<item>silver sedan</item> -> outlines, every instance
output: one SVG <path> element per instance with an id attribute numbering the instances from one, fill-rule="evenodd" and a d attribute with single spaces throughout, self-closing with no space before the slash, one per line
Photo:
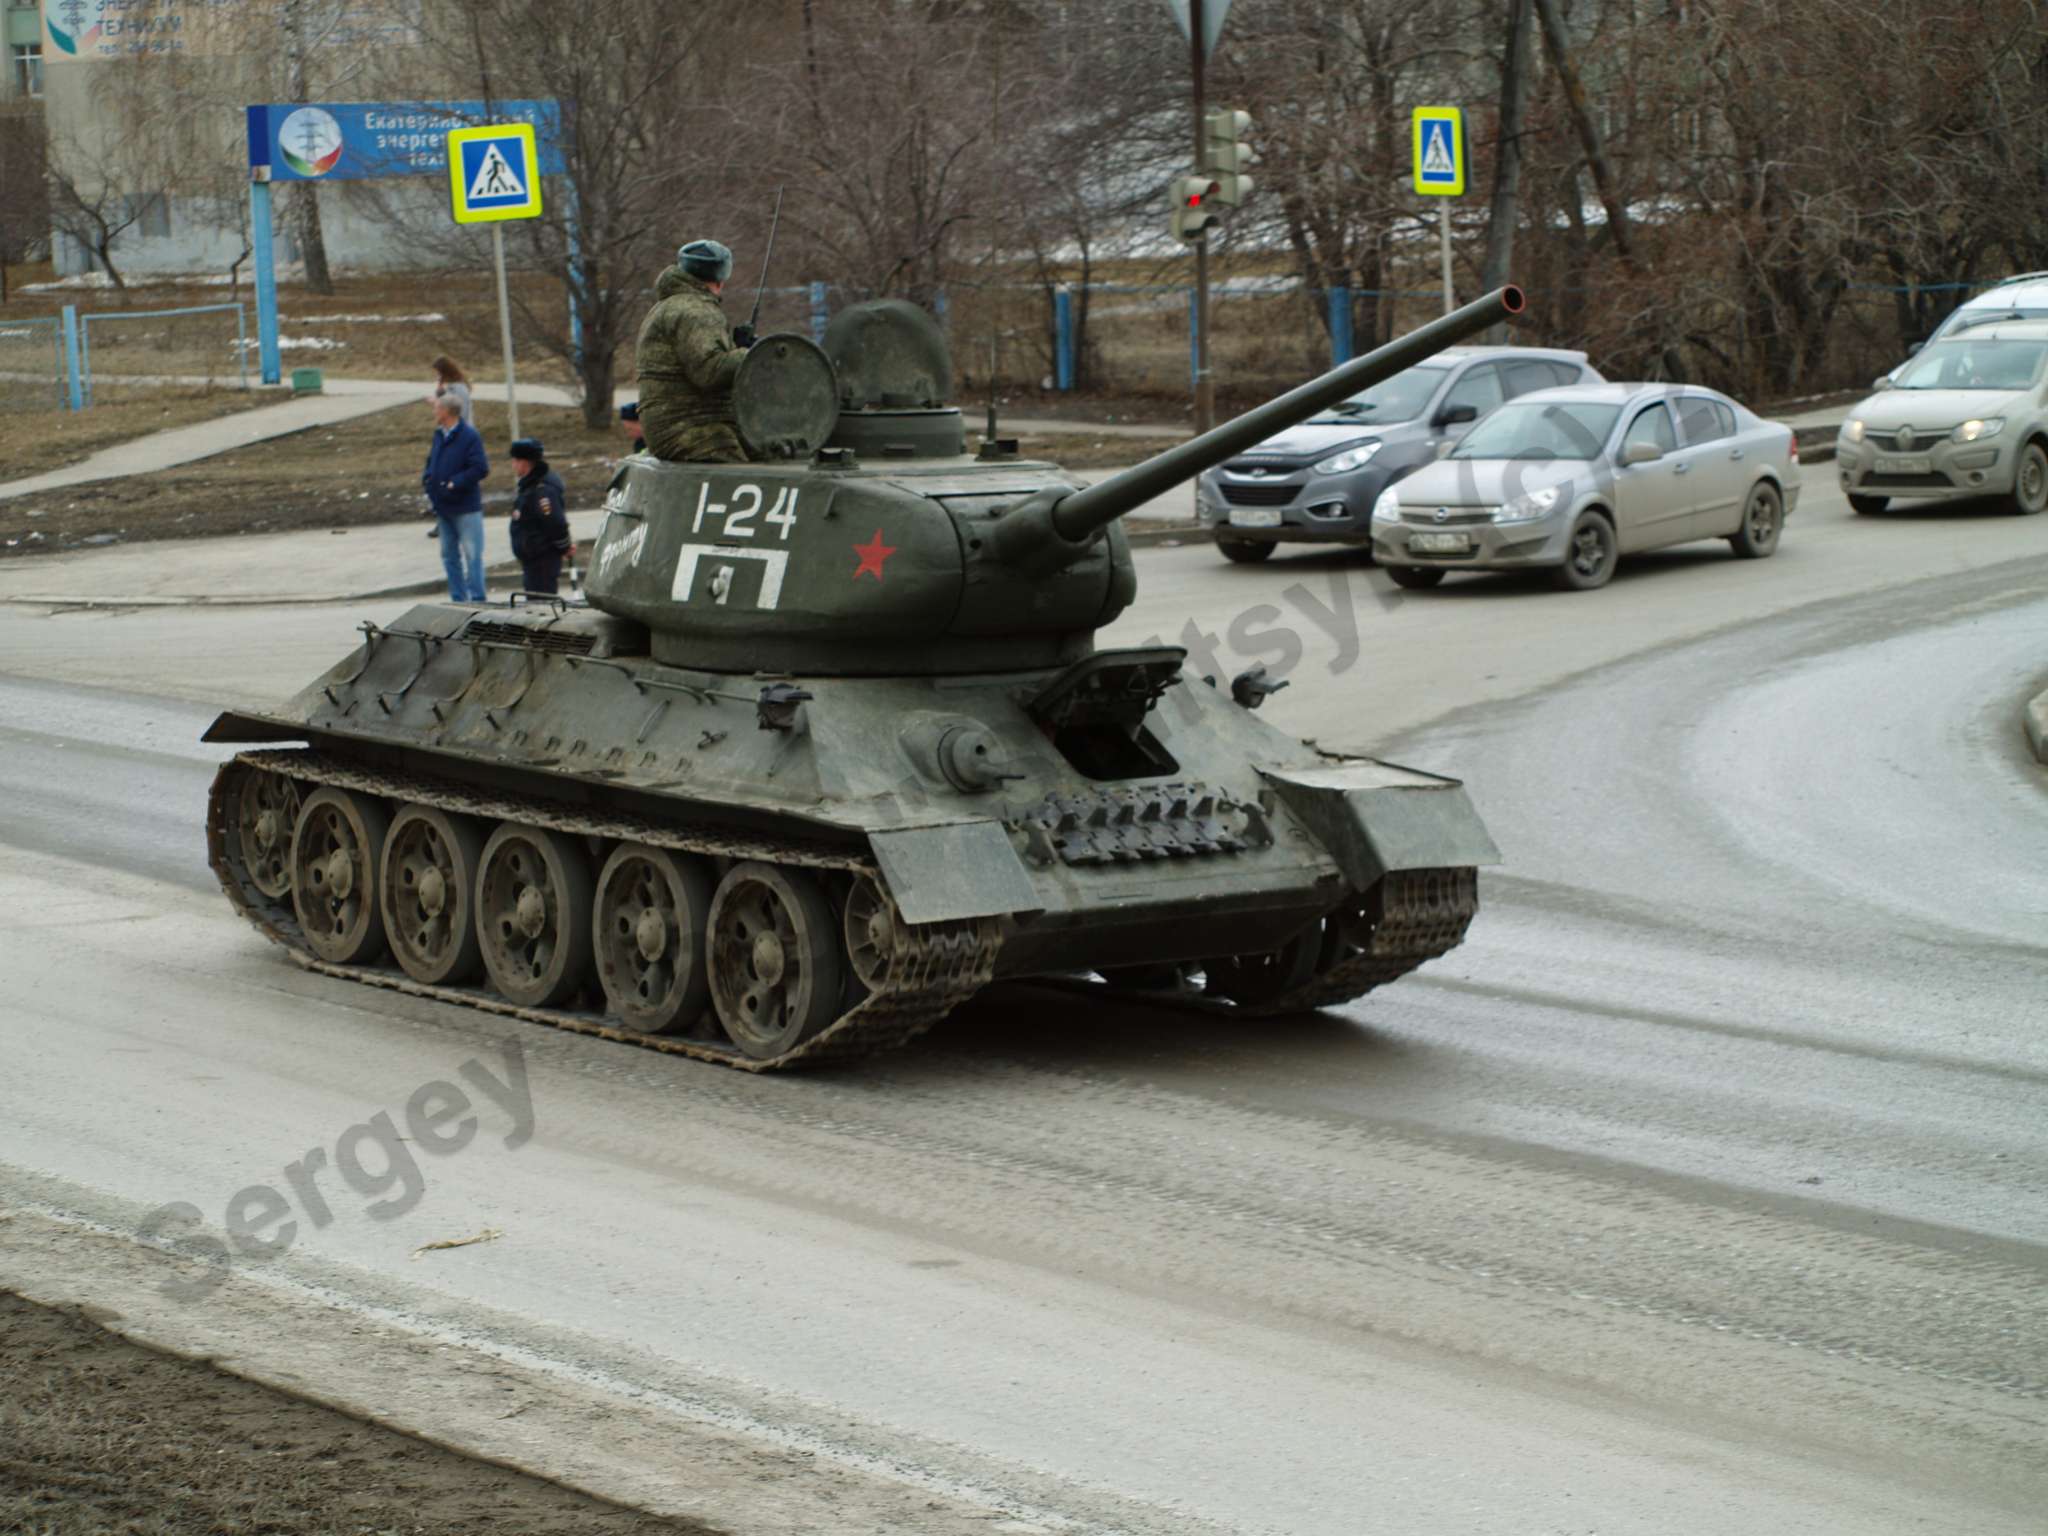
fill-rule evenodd
<path id="1" fill-rule="evenodd" d="M 1740 557 L 1761 558 L 1773 553 L 1800 491 L 1792 429 L 1765 421 L 1718 391 L 1666 384 L 1604 384 L 1561 387 L 1531 393 L 1498 408 L 1479 421 L 1452 452 L 1389 488 L 1373 510 L 1372 545 L 1377 560 L 1404 588 L 1434 587 L 1450 571 L 1550 568 L 1561 586 L 1578 591 L 1602 586 L 1611 578 L 1619 556 L 1695 540 L 1725 538 Z"/>

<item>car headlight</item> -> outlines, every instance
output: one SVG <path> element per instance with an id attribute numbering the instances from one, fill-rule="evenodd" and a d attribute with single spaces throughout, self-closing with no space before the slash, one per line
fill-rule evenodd
<path id="1" fill-rule="evenodd" d="M 1547 514 L 1556 506 L 1561 494 L 1561 487 L 1550 487 L 1525 494 L 1494 510 L 1492 518 L 1495 523 L 1505 523 L 1534 520 Z"/>
<path id="2" fill-rule="evenodd" d="M 1865 432 L 1865 424 L 1860 418 L 1850 418 L 1844 422 L 1841 432 L 1844 439 L 1848 441 L 1860 443 L 1864 440 Z"/>
<path id="3" fill-rule="evenodd" d="M 1398 523 L 1400 519 L 1400 503 L 1397 491 L 1390 487 L 1379 497 L 1374 506 L 1371 520 L 1378 523 Z"/>
<path id="4" fill-rule="evenodd" d="M 2003 418 L 1967 420 L 1954 429 L 1950 436 L 1955 443 L 1968 443 L 1999 434 L 2006 424 Z"/>
<path id="5" fill-rule="evenodd" d="M 1357 469 L 1369 461 L 1379 450 L 1382 444 L 1376 441 L 1358 445 L 1313 464 L 1314 472 L 1322 474 L 1337 474 Z"/>

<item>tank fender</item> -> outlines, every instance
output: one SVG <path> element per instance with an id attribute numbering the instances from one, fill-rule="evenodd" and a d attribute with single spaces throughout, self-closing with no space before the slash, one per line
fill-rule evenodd
<path id="1" fill-rule="evenodd" d="M 1497 865 L 1502 858 L 1460 782 L 1370 759 L 1356 759 L 1309 767 L 1259 770 L 1286 806 L 1335 859 L 1353 889 L 1366 890 L 1388 872 L 1418 869 Z"/>
<path id="2" fill-rule="evenodd" d="M 301 742 L 307 739 L 306 727 L 302 724 L 236 711 L 226 711 L 219 715 L 201 737 L 202 742 L 239 744 L 254 743 Z"/>
<path id="3" fill-rule="evenodd" d="M 905 920 L 914 923 L 993 916 L 1042 910 L 1043 904 L 1003 825 L 995 820 L 977 819 L 950 823 L 870 831 L 869 840 L 886 883 Z"/>

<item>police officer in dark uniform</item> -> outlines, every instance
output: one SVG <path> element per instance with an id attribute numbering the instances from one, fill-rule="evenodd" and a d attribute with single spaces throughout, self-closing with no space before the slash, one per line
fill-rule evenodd
<path id="1" fill-rule="evenodd" d="M 540 440 L 522 437 L 511 444 L 510 455 L 517 478 L 514 507 L 510 518 L 510 541 L 513 554 L 522 566 L 524 591 L 545 594 L 557 594 L 562 563 L 573 551 L 566 511 L 566 495 L 562 481 L 546 462 Z"/>

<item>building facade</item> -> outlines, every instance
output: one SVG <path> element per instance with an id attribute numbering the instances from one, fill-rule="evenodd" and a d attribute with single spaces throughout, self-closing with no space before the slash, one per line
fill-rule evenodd
<path id="1" fill-rule="evenodd" d="M 5 80 L 0 80 L 0 101 L 42 97 L 43 93 L 43 26 L 39 0 L 0 0 L 0 34 L 4 34 L 6 54 Z"/>

